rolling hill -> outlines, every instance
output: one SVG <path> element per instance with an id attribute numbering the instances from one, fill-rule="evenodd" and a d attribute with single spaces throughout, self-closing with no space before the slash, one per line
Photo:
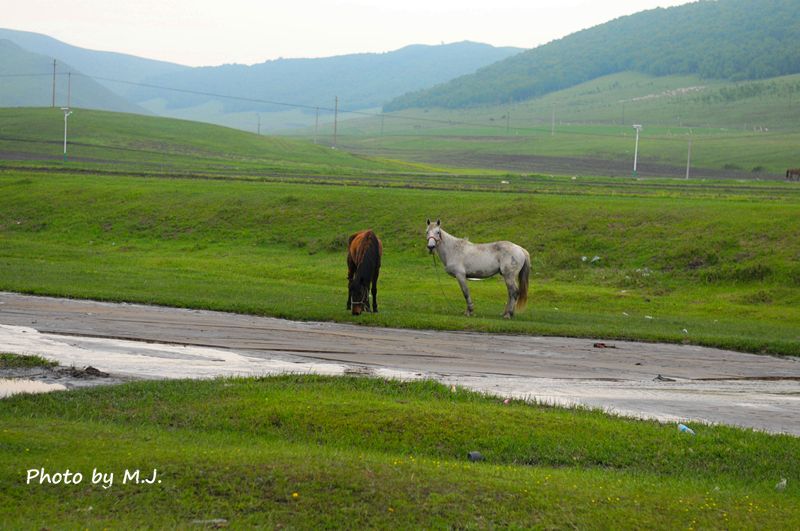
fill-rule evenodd
<path id="1" fill-rule="evenodd" d="M 496 48 L 489 45 L 471 42 L 462 42 L 436 46 L 414 45 L 390 52 L 357 54 L 315 59 L 279 59 L 250 66 L 233 64 L 214 67 L 195 68 L 148 78 L 147 83 L 186 90 L 235 95 L 244 98 L 288 102 L 298 105 L 332 107 L 335 95 L 351 109 L 376 108 L 397 95 L 445 81 L 520 52 L 518 48 Z M 192 107 L 219 99 L 214 96 L 161 91 L 141 86 L 132 97 L 138 102 L 159 98 L 165 101 L 168 108 Z M 224 112 L 258 111 L 265 112 L 286 109 L 284 106 L 248 101 L 222 99 Z"/>
<path id="2" fill-rule="evenodd" d="M 611 74 L 629 71 L 658 76 L 669 75 L 695 75 L 706 79 L 753 80 L 800 73 L 800 41 L 797 36 L 800 25 L 800 3 L 790 0 L 722 0 L 702 1 L 671 8 L 645 11 L 584 30 L 512 57 L 432 88 L 406 94 L 390 102 L 383 109 L 387 111 L 424 107 L 460 108 L 524 101 Z"/>
<path id="3" fill-rule="evenodd" d="M 258 135 L 214 125 L 160 117 L 82 109 L 75 109 L 69 120 L 68 153 L 70 167 L 96 171 L 151 173 L 162 175 L 199 175 L 226 178 L 232 175 L 257 179 L 269 176 L 303 175 L 356 176 L 396 173 L 406 174 L 420 171 L 420 165 L 353 155 L 343 151 L 294 139 Z M 61 166 L 64 130 L 62 114 L 58 108 L 0 108 L 0 167 L 39 167 L 53 161 Z"/>
<path id="4" fill-rule="evenodd" d="M 70 45 L 44 35 L 0 28 L 0 36 L 33 55 L 28 58 L 15 52 L 14 71 L 6 70 L 9 75 L 0 89 L 0 105 L 6 105 L 6 94 L 25 93 L 28 87 L 52 71 L 52 59 L 58 60 L 59 72 L 66 72 L 66 65 L 92 78 L 132 104 L 158 115 L 208 122 L 255 131 L 257 126 L 255 113 L 269 113 L 263 118 L 264 129 L 273 131 L 313 124 L 315 119 L 313 107 L 323 107 L 322 121 L 328 120 L 331 114 L 324 109 L 334 107 L 334 97 L 339 96 L 340 109 L 361 110 L 380 107 L 387 101 L 404 93 L 440 83 L 519 53 L 519 48 L 500 48 L 473 42 L 464 42 L 433 46 L 414 45 L 386 53 L 365 53 L 313 59 L 279 59 L 249 66 L 237 64 L 196 68 L 117 53 L 90 50 Z M 40 101 L 27 99 L 19 105 L 41 105 Z M 83 107 L 109 109 L 86 102 Z M 113 109 L 129 113 L 133 107 Z M 282 102 L 290 105 L 276 105 L 267 102 Z"/>
<path id="5" fill-rule="evenodd" d="M 170 72 L 176 72 L 191 68 L 182 65 L 143 58 L 121 53 L 92 50 L 70 45 L 48 36 L 36 33 L 0 28 L 0 39 L 5 39 L 30 52 L 48 57 L 51 64 L 54 58 L 71 66 L 89 76 L 98 78 L 119 79 L 131 82 L 141 82 L 148 78 Z M 127 98 L 133 86 L 109 81 L 105 79 L 96 79 L 100 84 L 120 95 Z"/>
<path id="6" fill-rule="evenodd" d="M 340 129 L 341 148 L 367 155 L 500 170 L 579 175 L 631 175 L 635 134 L 631 124 L 643 124 L 638 155 L 639 175 L 684 177 L 690 155 L 692 177 L 752 179 L 783 178 L 787 168 L 800 167 L 797 147 L 800 140 L 800 74 L 740 82 L 702 79 L 696 75 L 655 76 L 632 72 L 609 75 L 513 105 L 489 105 L 458 109 L 440 108 L 410 109 L 345 123 Z"/>
<path id="7" fill-rule="evenodd" d="M 0 39 L 0 107 L 49 106 L 53 105 L 53 90 L 52 75 L 53 61 L 52 57 L 29 52 L 9 41 Z M 95 109 L 146 114 L 146 110 L 118 95 L 82 73 L 71 65 L 62 62 L 58 64 L 55 91 L 55 105 L 59 107 L 69 105 L 77 107 L 90 107 Z M 73 76 L 64 75 L 70 71 Z"/>

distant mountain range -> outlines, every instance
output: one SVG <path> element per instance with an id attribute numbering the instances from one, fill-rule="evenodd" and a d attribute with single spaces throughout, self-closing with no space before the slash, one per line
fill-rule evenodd
<path id="1" fill-rule="evenodd" d="M 485 44 L 463 42 L 438 46 L 412 45 L 392 52 L 348 55 L 316 59 L 279 59 L 250 66 L 236 65 L 196 68 L 149 77 L 147 83 L 187 90 L 236 95 L 240 97 L 292 103 L 300 105 L 332 107 L 335 95 L 348 109 L 361 109 L 380 106 L 395 96 L 435 84 L 477 69 L 520 52 L 518 48 L 496 48 Z M 142 88 L 134 92 L 134 99 L 139 102 L 162 97 L 170 108 L 188 107 L 202 104 L 217 98 L 210 96 L 161 91 Z M 224 109 L 228 112 L 247 110 L 271 111 L 285 108 L 267 103 L 257 104 L 249 101 L 224 100 Z"/>
<path id="2" fill-rule="evenodd" d="M 720 0 L 696 2 L 676 7 L 645 11 L 584 30 L 501 61 L 437 86 L 401 96 L 388 103 L 383 110 L 392 111 L 415 107 L 463 108 L 522 101 L 567 88 L 610 74 L 631 71 L 654 75 L 693 74 L 706 78 L 737 80 L 758 79 L 800 73 L 800 3 L 796 0 Z"/>
<path id="3" fill-rule="evenodd" d="M 0 38 L 6 41 L 0 61 L 1 73 L 5 75 L 0 82 L 0 106 L 39 106 L 47 103 L 52 85 L 46 74 L 52 74 L 52 61 L 56 58 L 60 90 L 63 74 L 73 71 L 73 105 L 129 112 L 146 109 L 159 114 L 225 123 L 224 115 L 284 111 L 293 107 L 268 102 L 286 103 L 301 107 L 334 107 L 334 97 L 338 96 L 341 107 L 351 110 L 375 108 L 404 93 L 435 85 L 519 53 L 519 48 L 499 48 L 484 44 L 465 42 L 435 46 L 413 45 L 392 52 L 347 55 L 317 59 L 280 59 L 250 66 L 234 65 L 195 68 L 116 53 L 89 50 L 69 45 L 44 35 L 0 28 Z M 98 85 L 117 95 L 116 100 L 105 92 L 101 99 Z M 76 85 L 78 77 L 83 80 L 81 86 Z M 91 84 L 92 92 L 84 91 Z"/>
<path id="4" fill-rule="evenodd" d="M 528 100 L 615 73 L 638 72 L 653 75 L 696 75 L 706 79 L 751 80 L 800 73 L 800 2 L 796 0 L 703 0 L 676 7 L 648 10 L 587 29 L 528 51 L 467 42 L 435 46 L 415 45 L 385 53 L 356 54 L 316 59 L 280 59 L 249 66 L 237 64 L 195 68 L 116 53 L 85 50 L 36 33 L 0 29 L 0 85 L 0 106 L 46 105 L 53 86 L 46 74 L 51 73 L 53 57 L 58 61 L 58 91 L 64 91 L 64 73 L 73 71 L 72 105 L 129 112 L 143 112 L 215 123 L 253 130 L 277 130 L 315 125 L 315 107 L 322 108 L 321 121 L 332 119 L 328 111 L 338 96 L 339 109 L 356 111 L 381 108 L 385 111 L 430 107 L 459 108 L 496 105 Z"/>

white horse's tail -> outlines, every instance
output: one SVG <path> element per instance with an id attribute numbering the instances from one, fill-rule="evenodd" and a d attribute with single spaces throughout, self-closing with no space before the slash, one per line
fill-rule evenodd
<path id="1" fill-rule="evenodd" d="M 529 278 L 531 269 L 531 263 L 529 254 L 526 250 L 525 255 L 525 261 L 518 275 L 518 281 L 519 291 L 517 300 L 515 306 L 515 310 L 523 310 L 526 306 L 528 295 Z"/>

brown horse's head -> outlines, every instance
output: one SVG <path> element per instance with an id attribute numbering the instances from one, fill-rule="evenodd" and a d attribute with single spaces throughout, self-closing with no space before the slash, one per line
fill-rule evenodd
<path id="1" fill-rule="evenodd" d="M 355 276 L 349 284 L 349 295 L 351 303 L 351 307 L 352 315 L 360 315 L 365 309 L 369 311 L 368 291 L 369 283 L 369 279 L 365 279 Z"/>

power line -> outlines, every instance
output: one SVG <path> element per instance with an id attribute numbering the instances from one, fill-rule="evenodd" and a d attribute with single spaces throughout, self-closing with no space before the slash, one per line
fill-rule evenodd
<path id="1" fill-rule="evenodd" d="M 53 62 L 53 66 L 52 87 L 52 108 L 55 108 L 56 86 L 56 61 L 54 58 Z"/>
<path id="2" fill-rule="evenodd" d="M 49 77 L 53 74 L 49 73 L 25 73 L 23 74 L 0 74 L 0 78 L 13 77 Z M 64 75 L 59 73 L 56 75 Z"/>
<path id="3" fill-rule="evenodd" d="M 98 76 L 91 76 L 80 72 L 74 75 L 96 80 L 166 91 L 216 98 L 317 111 L 321 110 L 333 114 L 343 113 L 371 118 L 392 119 L 413 122 L 452 126 L 460 126 L 509 131 L 509 126 L 473 122 L 396 114 L 378 113 L 346 109 L 336 106 L 334 108 L 240 96 L 151 84 Z M 559 135 L 611 138 L 619 138 L 622 132 L 615 134 L 565 130 L 562 125 Z M 554 134 L 552 123 L 549 129 L 540 127 L 514 128 L 514 132 L 547 133 Z M 1 74 L 0 77 L 14 77 L 63 76 L 69 74 L 65 73 Z M 709 136 L 709 139 L 717 140 L 740 139 L 745 133 L 739 135 L 717 136 Z M 673 141 L 681 140 L 680 136 L 673 137 L 649 136 L 650 139 Z M 798 133 L 767 133 L 770 138 L 779 138 L 787 136 L 794 136 Z M 718 126 L 706 126 L 710 130 Z M 554 122 L 554 114 L 552 120 Z"/>

